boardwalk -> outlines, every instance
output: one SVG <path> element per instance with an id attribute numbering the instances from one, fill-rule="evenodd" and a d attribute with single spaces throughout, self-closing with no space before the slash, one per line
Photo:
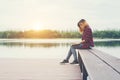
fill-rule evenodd
<path id="1" fill-rule="evenodd" d="M 77 65 L 69 65 L 71 64 L 62 65 L 58 63 L 59 61 L 60 60 L 56 60 L 48 59 L 49 60 L 41 59 L 0 59 L 0 80 L 81 80 L 80 71 L 79 66 Z"/>

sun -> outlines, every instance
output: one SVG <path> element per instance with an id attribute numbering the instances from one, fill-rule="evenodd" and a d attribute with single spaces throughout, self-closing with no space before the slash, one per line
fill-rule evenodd
<path id="1" fill-rule="evenodd" d="M 33 30 L 39 30 L 43 29 L 43 25 L 40 23 L 35 23 L 32 27 Z"/>

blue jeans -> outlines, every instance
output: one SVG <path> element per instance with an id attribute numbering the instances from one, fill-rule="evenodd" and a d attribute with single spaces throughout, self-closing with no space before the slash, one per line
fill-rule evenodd
<path id="1" fill-rule="evenodd" d="M 76 44 L 78 45 L 73 45 L 71 46 L 67 56 L 65 60 L 69 60 L 72 54 L 73 54 L 74 60 L 75 61 L 77 61 L 77 56 L 76 49 L 81 49 L 82 48 L 82 44 Z"/>

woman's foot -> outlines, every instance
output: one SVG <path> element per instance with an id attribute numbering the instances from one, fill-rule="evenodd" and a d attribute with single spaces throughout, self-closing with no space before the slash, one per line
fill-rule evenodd
<path id="1" fill-rule="evenodd" d="M 69 64 L 78 64 L 78 62 L 79 61 L 75 60 L 71 63 Z"/>
<path id="2" fill-rule="evenodd" d="M 59 63 L 69 63 L 69 61 L 67 60 L 63 60 L 63 61 Z"/>

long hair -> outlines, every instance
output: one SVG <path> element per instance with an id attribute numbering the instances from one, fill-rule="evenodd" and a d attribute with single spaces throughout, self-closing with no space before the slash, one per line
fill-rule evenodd
<path id="1" fill-rule="evenodd" d="M 85 19 L 81 19 L 78 23 L 77 26 L 79 27 L 80 31 L 81 35 L 82 34 L 84 30 L 80 27 L 79 23 L 83 23 L 87 21 Z"/>

